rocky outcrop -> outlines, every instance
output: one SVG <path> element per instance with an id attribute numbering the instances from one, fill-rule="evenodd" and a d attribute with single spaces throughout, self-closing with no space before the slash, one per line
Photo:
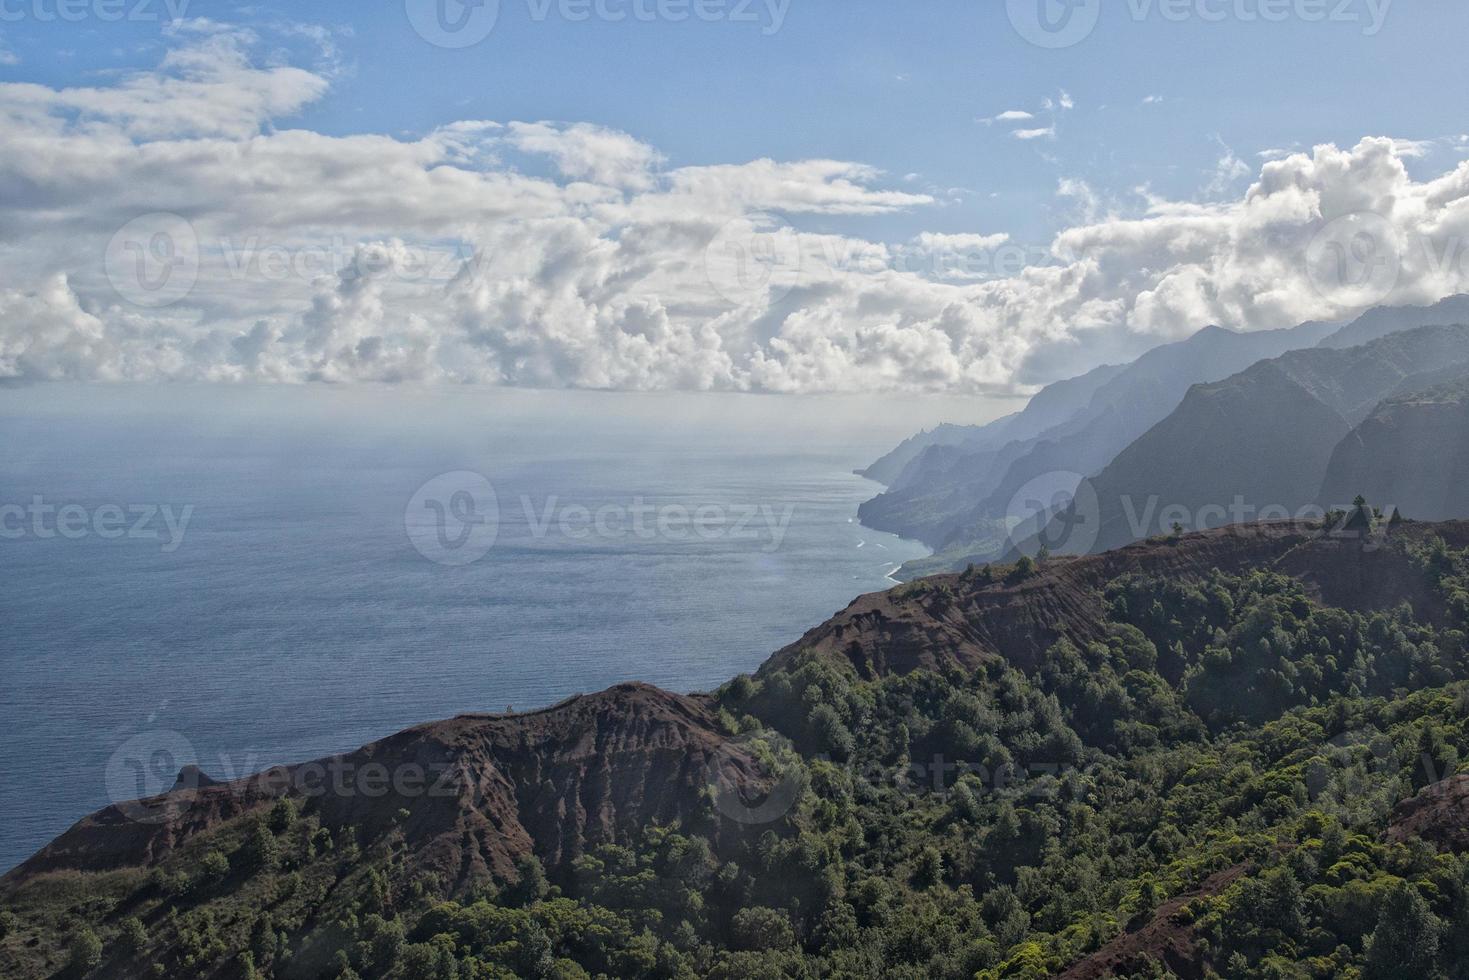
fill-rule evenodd
<path id="1" fill-rule="evenodd" d="M 1284 521 L 1239 524 L 1174 539 L 1155 539 L 1094 556 L 1053 558 L 1041 564 L 1035 574 L 1019 580 L 1001 569 L 993 581 L 965 575 L 934 576 L 888 592 L 865 596 L 770 659 L 761 673 L 777 670 L 805 651 L 845 659 L 863 678 L 942 667 L 950 663 L 970 670 L 992 657 L 1002 657 L 1024 670 L 1033 670 L 1047 649 L 1063 637 L 1082 644 L 1106 636 L 1103 589 L 1120 574 L 1141 573 L 1180 579 L 1198 579 L 1217 569 L 1229 573 L 1269 566 L 1302 581 L 1323 603 L 1368 611 L 1392 609 L 1408 601 L 1426 618 L 1439 619 L 1443 612 L 1403 545 L 1440 534 L 1454 547 L 1469 547 L 1469 522 L 1426 525 L 1407 521 L 1371 535 L 1326 531 L 1321 523 Z"/>
<path id="2" fill-rule="evenodd" d="M 534 853 L 550 867 L 560 867 L 597 844 L 623 842 L 645 826 L 710 823 L 705 829 L 718 838 L 719 822 L 707 820 L 711 789 L 727 785 L 758 798 L 765 781 L 757 763 L 722 732 L 705 698 L 679 696 L 646 685 L 628 684 L 532 713 L 508 715 L 467 715 L 406 730 L 346 755 L 273 770 L 232 783 L 216 783 L 185 772 L 179 786 L 160 798 L 112 806 L 84 819 L 6 877 L 8 885 L 54 869 L 92 871 L 154 865 L 191 838 L 289 795 L 330 828 L 352 827 L 364 842 L 401 827 L 413 866 L 463 887 L 487 877 L 513 878 L 516 858 Z"/>
<path id="3" fill-rule="evenodd" d="M 1196 889 L 1176 897 L 1160 906 L 1146 922 L 1137 928 L 1126 930 L 1100 949 L 1077 962 L 1058 975 L 1058 980 L 1102 980 L 1109 977 L 1127 976 L 1160 964 L 1174 976 L 1188 980 L 1207 976 L 1204 957 L 1198 947 L 1197 936 L 1184 908 L 1191 901 L 1216 897 L 1250 870 L 1248 865 L 1236 865 L 1212 875 Z"/>
<path id="4" fill-rule="evenodd" d="M 1417 796 L 1400 804 L 1393 813 L 1386 836 L 1390 841 L 1401 842 L 1417 838 L 1429 841 L 1443 850 L 1457 852 L 1469 851 L 1469 775 L 1459 775 L 1424 788 Z"/>

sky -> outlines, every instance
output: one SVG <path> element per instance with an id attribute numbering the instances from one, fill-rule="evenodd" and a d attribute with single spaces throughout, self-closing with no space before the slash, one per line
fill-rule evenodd
<path id="1" fill-rule="evenodd" d="M 240 4 L 181 0 L 0 0 L 0 380 L 475 384 L 554 388 L 1008 397 L 1216 324 L 1247 331 L 1350 316 L 1370 305 L 1428 303 L 1465 288 L 1469 198 L 1469 66 L 1459 53 L 1469 7 L 1446 0 L 1002 0 L 476 0 Z"/>

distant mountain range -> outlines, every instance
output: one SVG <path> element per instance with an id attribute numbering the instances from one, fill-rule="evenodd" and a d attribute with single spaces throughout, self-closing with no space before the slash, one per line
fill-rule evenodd
<path id="1" fill-rule="evenodd" d="M 1102 527 L 1081 540 L 1088 549 L 1111 547 L 1167 526 L 1180 516 L 1188 527 L 1218 524 L 1213 507 L 1198 522 L 1194 510 L 1217 503 L 1223 488 L 1236 484 L 1247 489 L 1245 507 L 1297 507 L 1316 502 L 1334 447 L 1386 397 L 1454 379 L 1460 361 L 1455 334 L 1440 338 L 1440 345 L 1377 348 L 1395 357 L 1378 373 L 1373 360 L 1333 359 L 1331 353 L 1358 348 L 1416 328 L 1469 323 L 1469 296 L 1455 296 L 1430 307 L 1374 308 L 1346 325 L 1312 322 L 1288 329 L 1244 334 L 1209 326 L 1184 341 L 1159 347 L 1124 367 L 1108 366 L 1044 389 L 1024 411 L 982 427 L 944 426 L 911 439 L 862 473 L 888 484 L 888 489 L 859 509 L 865 525 L 922 541 L 937 551 L 935 557 L 908 564 L 900 577 L 910 578 L 1002 558 L 1045 519 L 1016 537 L 1017 504 L 1035 484 L 1069 496 L 1083 477 L 1095 477 Z M 1208 483 L 1202 474 L 1216 474 L 1228 466 L 1231 481 Z M 1193 470 L 1208 494 L 1193 493 L 1186 485 Z M 1235 452 L 1236 443 L 1270 449 L 1264 453 Z M 1228 449 L 1229 462 L 1214 463 L 1214 453 Z M 1312 358 L 1286 358 L 1297 351 L 1316 351 Z M 1256 367 L 1283 358 L 1276 371 Z M 1194 388 L 1227 382 L 1228 386 L 1213 391 Z"/>
<path id="2" fill-rule="evenodd" d="M 918 474 L 913 465 L 931 449 L 952 449 L 964 454 L 999 450 L 1010 443 L 1031 440 L 1057 426 L 1062 425 L 1084 410 L 1097 390 L 1126 370 L 1126 365 L 1101 366 L 1079 377 L 1054 383 L 1035 395 L 1022 411 L 981 426 L 941 425 L 910 438 L 858 474 L 893 488 Z"/>
<path id="3" fill-rule="evenodd" d="M 1388 398 L 1334 448 L 1319 499 L 1344 501 L 1359 493 L 1371 500 L 1389 503 L 1404 513 L 1426 520 L 1441 520 L 1449 515 L 1469 513 L 1469 378 L 1415 393 Z"/>
<path id="4" fill-rule="evenodd" d="M 1427 327 L 1390 335 L 1364 346 L 1295 351 L 1258 364 L 1224 381 L 1193 387 L 1175 411 L 1124 450 L 1091 481 L 1098 502 L 1100 531 L 1087 550 L 1104 550 L 1167 531 L 1177 522 L 1191 531 L 1264 516 L 1285 517 L 1313 504 L 1325 507 L 1349 504 L 1362 489 L 1343 489 L 1340 496 L 1322 500 L 1319 491 L 1336 447 L 1386 398 L 1435 384 L 1446 370 L 1469 375 L 1469 327 Z M 1382 497 L 1371 497 L 1373 503 L 1395 503 Z M 1412 482 L 1423 474 L 1404 474 Z"/>

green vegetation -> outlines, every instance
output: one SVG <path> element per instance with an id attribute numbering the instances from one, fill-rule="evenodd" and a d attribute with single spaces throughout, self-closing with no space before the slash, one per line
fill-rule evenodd
<path id="1" fill-rule="evenodd" d="M 1133 575 L 1106 584 L 1106 635 L 1087 642 L 1060 640 L 1029 674 L 997 658 L 970 672 L 954 668 L 862 680 L 843 662 L 808 654 L 726 686 L 717 697 L 731 733 L 789 739 L 778 766 L 800 770 L 800 792 L 784 819 L 724 838 L 685 827 L 651 827 L 635 842 L 599 847 L 559 869 L 524 858 L 513 877 L 462 894 L 409 866 L 401 826 L 375 837 L 329 828 L 286 802 L 196 838 L 150 873 L 44 876 L 17 891 L 0 923 L 0 973 L 41 977 L 65 968 L 101 976 L 485 978 L 1044 978 L 1131 932 L 1165 930 L 1206 970 L 1231 979 L 1469 977 L 1469 858 L 1386 834 L 1395 806 L 1469 760 L 1469 557 L 1435 541 L 1407 556 L 1443 616 L 1427 621 L 1405 607 L 1371 614 L 1321 606 L 1298 581 L 1266 570 L 1185 580 Z M 1168 976 L 1157 950 L 1142 945 L 1129 968 L 1137 976 Z M 969 583 L 1039 574 L 1028 560 L 1008 570 L 972 569 Z M 956 601 L 924 582 L 906 588 L 929 603 Z"/>

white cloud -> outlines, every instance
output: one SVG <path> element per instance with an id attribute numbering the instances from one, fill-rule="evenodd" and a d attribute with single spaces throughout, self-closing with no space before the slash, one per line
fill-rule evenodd
<path id="1" fill-rule="evenodd" d="M 1428 302 L 1469 287 L 1463 243 L 1469 240 L 1469 163 L 1427 181 L 1408 175 L 1403 143 L 1371 138 L 1347 149 L 1328 145 L 1265 163 L 1248 189 L 1235 185 L 1205 203 L 1151 199 L 1129 214 L 1082 181 L 1065 181 L 1057 192 L 1077 209 L 1076 225 L 1056 236 L 1050 260 L 1004 275 L 939 270 L 911 262 L 915 250 L 979 253 L 1010 247 L 1002 234 L 928 232 L 897 245 L 809 229 L 817 221 L 930 209 L 939 199 L 856 161 L 771 159 L 670 169 L 656 149 L 630 135 L 583 123 L 462 121 L 410 140 L 377 135 L 329 136 L 279 124 L 330 89 L 325 72 L 258 64 L 255 38 L 193 27 L 158 69 L 82 90 L 0 83 L 0 263 L 0 378 L 474 382 L 551 386 L 853 392 L 883 390 L 969 392 L 1011 390 L 1029 358 L 1057 343 L 1075 344 L 1102 327 L 1170 340 L 1212 322 L 1250 330 L 1352 314 L 1351 298 L 1315 288 L 1305 257 L 1308 243 L 1330 220 L 1362 210 L 1379 213 L 1401 253 L 1402 274 L 1382 302 Z M 104 273 L 109 241 L 131 219 L 168 211 L 186 217 L 199 242 L 197 283 L 184 301 L 155 310 L 128 304 Z M 146 238 L 120 254 L 126 262 L 171 261 L 194 255 Z M 1224 172 L 1238 179 L 1243 164 L 1226 152 Z"/>
<path id="2" fill-rule="evenodd" d="M 1393 144 L 1394 150 L 1400 157 L 1417 158 L 1427 156 L 1438 142 L 1434 140 L 1420 140 L 1394 139 Z"/>
<path id="3" fill-rule="evenodd" d="M 653 186 L 656 168 L 662 163 L 663 157 L 651 147 L 621 132 L 585 123 L 566 125 L 539 122 L 535 123 L 512 123 L 508 128 L 510 143 L 524 152 L 543 154 L 551 158 L 565 177 L 615 187 L 644 190 Z"/>
<path id="4" fill-rule="evenodd" d="M 968 234 L 948 234 L 924 232 L 914 238 L 914 242 L 923 249 L 936 250 L 942 249 L 963 250 L 983 250 L 995 248 L 1009 241 L 1010 236 L 1004 232 L 990 235 Z"/>
<path id="5" fill-rule="evenodd" d="M 1074 109 L 1076 103 L 1068 92 L 1062 89 L 1056 97 L 1046 97 L 1041 100 L 1041 111 L 1049 120 L 1049 124 L 1026 126 L 1022 124 L 1035 122 L 1041 118 L 1037 114 L 1026 110 L 1013 109 L 979 120 L 986 125 L 1007 124 L 1018 127 L 1010 130 L 1011 138 L 1023 141 L 1054 138 L 1057 134 L 1057 121 L 1063 113 Z"/>
<path id="6" fill-rule="evenodd" d="M 1251 170 L 1220 137 L 1214 136 L 1214 142 L 1220 147 L 1221 155 L 1204 189 L 1205 198 L 1216 198 L 1228 195 L 1243 180 L 1252 174 Z"/>
<path id="7" fill-rule="evenodd" d="M 310 72 L 289 66 L 261 68 L 249 64 L 246 51 L 256 38 L 250 31 L 233 30 L 224 32 L 212 31 L 184 46 L 172 49 L 157 71 L 130 73 L 110 87 L 79 87 L 56 90 L 35 84 L 5 84 L 3 118 L 9 124 L 37 127 L 49 119 L 56 125 L 75 125 L 111 129 L 133 139 L 191 136 L 217 136 L 242 139 L 255 135 L 266 120 L 289 116 L 326 93 L 327 80 Z"/>

